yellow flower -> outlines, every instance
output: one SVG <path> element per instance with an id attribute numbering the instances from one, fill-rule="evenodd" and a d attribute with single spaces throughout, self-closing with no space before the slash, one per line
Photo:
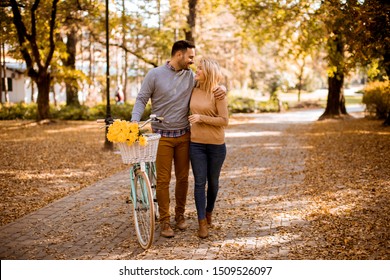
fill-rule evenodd
<path id="1" fill-rule="evenodd" d="M 126 140 L 127 144 L 130 146 L 136 142 L 138 140 L 138 136 L 134 134 L 129 133 Z"/>
<path id="2" fill-rule="evenodd" d="M 139 129 L 138 123 L 133 123 L 123 120 L 116 120 L 108 127 L 107 139 L 111 142 L 127 143 L 130 146 L 138 141 L 142 146 L 147 145 L 147 139 L 142 134 Z"/>
<path id="3" fill-rule="evenodd" d="M 137 123 L 128 123 L 129 130 L 131 133 L 138 134 L 139 132 L 139 127 Z"/>
<path id="4" fill-rule="evenodd" d="M 139 144 L 142 146 L 146 146 L 147 144 L 147 138 L 143 136 L 140 136 L 139 139 Z"/>

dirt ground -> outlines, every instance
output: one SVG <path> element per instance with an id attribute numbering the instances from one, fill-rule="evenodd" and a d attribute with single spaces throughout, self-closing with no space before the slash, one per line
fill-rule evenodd
<path id="1" fill-rule="evenodd" d="M 294 210 L 309 223 L 304 226 L 295 226 L 289 234 L 299 234 L 302 241 L 290 249 L 288 259 L 390 259 L 390 249 L 390 128 L 381 126 L 381 122 L 363 119 L 351 119 L 353 120 L 316 122 L 310 125 L 310 129 L 299 131 L 295 137 L 300 137 L 307 151 L 303 173 L 305 184 L 291 188 L 283 199 L 305 201 L 304 207 Z M 119 156 L 112 153 L 102 151 L 104 142 L 104 131 L 94 122 L 57 121 L 44 124 L 22 121 L 1 121 L 0 126 L 1 175 L 0 180 L 0 225 L 5 225 L 54 201 L 77 191 L 99 180 L 110 176 L 126 168 L 121 163 Z M 253 160 L 249 153 L 235 158 L 235 166 Z M 241 117 L 231 119 L 231 124 L 245 123 L 248 119 Z"/>

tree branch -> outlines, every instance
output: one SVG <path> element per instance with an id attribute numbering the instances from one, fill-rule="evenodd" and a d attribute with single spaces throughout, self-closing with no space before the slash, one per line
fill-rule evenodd
<path id="1" fill-rule="evenodd" d="M 118 47 L 122 49 L 127 53 L 129 53 L 140 59 L 146 63 L 147 63 L 153 66 L 154 67 L 158 67 L 158 63 L 155 61 L 153 61 L 142 56 L 139 52 L 130 50 L 123 44 L 113 43 L 111 43 L 108 45 Z M 90 30 L 91 34 L 95 41 L 101 43 L 99 44 L 105 45 L 105 42 L 102 42 L 98 36 Z"/>
<path id="2" fill-rule="evenodd" d="M 26 39 L 28 36 L 26 28 L 22 20 L 22 17 L 19 10 L 19 6 L 16 0 L 10 0 L 10 2 L 13 14 L 13 21 L 16 29 L 21 52 L 24 59 L 26 63 L 26 66 L 28 70 L 28 73 L 30 77 L 36 77 L 37 75 L 36 71 L 33 68 L 33 60 L 28 51 L 26 44 L 27 43 Z"/>
<path id="3" fill-rule="evenodd" d="M 146 63 L 147 63 L 153 66 L 154 67 L 158 67 L 158 63 L 154 61 L 148 59 L 142 56 L 142 55 L 135 51 L 129 50 L 125 45 L 121 44 L 113 43 L 114 44 L 110 44 L 110 46 L 114 46 L 118 47 L 122 49 L 127 53 L 129 53 L 135 56 L 140 59 Z"/>
<path id="4" fill-rule="evenodd" d="M 39 5 L 40 0 L 36 0 L 33 5 L 31 9 L 31 36 L 27 36 L 27 38 L 29 41 L 32 48 L 32 53 L 34 57 L 38 67 L 41 69 L 42 67 L 39 51 L 36 41 L 36 18 L 35 13 Z"/>
<path id="5" fill-rule="evenodd" d="M 50 43 L 50 48 L 49 53 L 46 60 L 45 65 L 46 70 L 49 66 L 53 56 L 55 48 L 54 33 L 56 17 L 57 8 L 57 4 L 59 0 L 53 0 L 52 5 L 52 10 L 50 24 L 50 39 L 49 37 Z"/>

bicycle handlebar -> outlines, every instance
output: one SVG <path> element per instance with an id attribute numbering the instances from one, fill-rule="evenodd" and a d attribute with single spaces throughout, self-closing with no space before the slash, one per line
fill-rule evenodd
<path id="1" fill-rule="evenodd" d="M 143 127 L 150 122 L 157 122 L 161 123 L 164 119 L 163 117 L 158 117 L 154 114 L 150 115 L 149 119 L 142 123 L 139 127 L 141 128 Z"/>
<path id="2" fill-rule="evenodd" d="M 141 128 L 143 127 L 150 122 L 159 122 L 159 123 L 163 122 L 164 118 L 162 117 L 158 117 L 154 114 L 150 115 L 149 119 L 144 122 L 141 123 L 139 127 Z M 106 126 L 108 126 L 114 122 L 115 120 L 119 120 L 117 119 L 108 118 L 104 119 L 96 119 L 97 123 L 106 123 Z"/>

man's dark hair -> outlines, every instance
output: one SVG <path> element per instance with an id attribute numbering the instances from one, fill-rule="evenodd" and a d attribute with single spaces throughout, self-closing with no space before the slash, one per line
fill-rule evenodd
<path id="1" fill-rule="evenodd" d="M 172 58 L 178 51 L 187 51 L 188 48 L 195 48 L 195 46 L 193 42 L 186 40 L 181 40 L 177 41 L 173 44 L 171 54 Z"/>

